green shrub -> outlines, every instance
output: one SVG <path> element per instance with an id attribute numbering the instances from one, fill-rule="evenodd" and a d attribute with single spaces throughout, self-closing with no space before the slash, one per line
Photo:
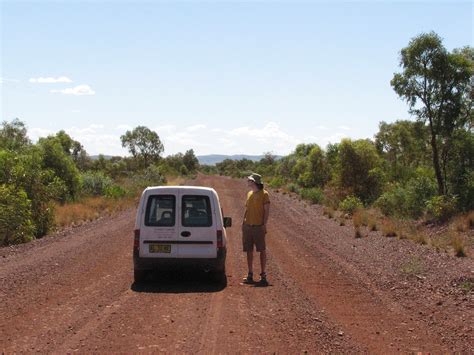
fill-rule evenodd
<path id="1" fill-rule="evenodd" d="M 323 193 L 321 189 L 317 188 L 305 188 L 301 189 L 300 194 L 303 199 L 308 200 L 312 203 L 314 204 L 318 204 L 322 202 L 323 198 Z"/>
<path id="2" fill-rule="evenodd" d="M 126 190 L 120 186 L 115 184 L 107 187 L 106 188 L 104 192 L 104 194 L 106 197 L 113 198 L 119 198 L 123 197 L 127 194 L 127 190 Z"/>
<path id="3" fill-rule="evenodd" d="M 31 201 L 27 198 L 27 194 L 22 190 L 16 190 L 11 186 L 3 184 L 0 187 L 0 245 L 17 244 L 32 240 L 34 235 L 35 229 L 32 221 L 31 206 Z"/>
<path id="4" fill-rule="evenodd" d="M 406 192 L 400 185 L 395 185 L 389 190 L 381 195 L 376 201 L 374 205 L 380 209 L 383 214 L 388 216 L 395 215 L 399 215 L 404 213 L 404 204 L 406 200 Z"/>
<path id="5" fill-rule="evenodd" d="M 278 188 L 282 187 L 285 183 L 285 181 L 282 177 L 278 176 L 275 176 L 277 177 L 273 177 L 269 182 L 268 185 L 273 188 Z"/>
<path id="6" fill-rule="evenodd" d="M 296 193 L 299 193 L 301 188 L 296 184 L 294 183 L 289 183 L 287 186 L 288 191 Z"/>
<path id="7" fill-rule="evenodd" d="M 339 205 L 339 209 L 347 213 L 352 215 L 357 209 L 363 208 L 363 204 L 361 200 L 358 197 L 354 196 L 347 196 Z"/>
<path id="8" fill-rule="evenodd" d="M 113 183 L 112 179 L 106 176 L 101 172 L 87 172 L 82 175 L 82 190 L 84 194 L 97 196 L 104 195 L 106 191 Z"/>
<path id="9" fill-rule="evenodd" d="M 452 196 L 439 195 L 432 198 L 426 204 L 427 208 L 427 212 L 436 220 L 440 222 L 444 222 L 450 219 L 456 212 L 457 201 L 456 197 Z"/>
<path id="10" fill-rule="evenodd" d="M 405 186 L 398 184 L 393 185 L 376 200 L 375 206 L 379 208 L 384 214 L 388 216 L 392 215 L 402 217 L 420 218 L 426 210 L 426 204 L 429 199 L 433 197 L 436 192 L 436 182 L 431 177 L 425 176 L 418 176 L 418 177 L 410 179 Z"/>

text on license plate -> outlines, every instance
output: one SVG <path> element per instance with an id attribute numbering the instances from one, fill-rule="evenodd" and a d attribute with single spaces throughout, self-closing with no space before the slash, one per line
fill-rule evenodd
<path id="1" fill-rule="evenodd" d="M 171 251 L 171 245 L 159 244 L 150 244 L 149 247 L 149 252 L 152 253 L 170 253 Z"/>

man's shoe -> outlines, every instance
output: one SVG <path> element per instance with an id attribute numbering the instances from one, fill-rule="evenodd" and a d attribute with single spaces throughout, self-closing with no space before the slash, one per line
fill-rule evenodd
<path id="1" fill-rule="evenodd" d="M 253 274 L 254 273 L 249 272 L 247 276 L 243 278 L 243 283 L 246 284 L 252 284 L 254 283 Z"/>
<path id="2" fill-rule="evenodd" d="M 258 281 L 258 286 L 268 286 L 269 284 L 266 277 L 266 273 L 262 273 L 260 274 L 261 278 L 259 282 Z"/>

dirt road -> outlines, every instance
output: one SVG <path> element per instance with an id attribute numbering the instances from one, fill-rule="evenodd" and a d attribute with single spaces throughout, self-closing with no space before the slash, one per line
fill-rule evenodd
<path id="1" fill-rule="evenodd" d="M 472 351 L 474 347 L 474 292 L 463 286 L 474 280 L 474 263 L 472 258 L 456 258 L 407 241 L 383 237 L 374 232 L 356 240 L 351 226 L 343 226 L 323 216 L 320 206 L 310 206 L 294 197 L 272 191 L 268 241 L 269 258 L 268 267 L 270 286 L 265 288 L 240 284 L 246 271 L 244 255 L 241 251 L 240 227 L 246 188 L 245 181 L 200 175 L 193 184 L 213 187 L 218 191 L 225 214 L 233 218 L 234 226 L 228 230 L 227 284 L 217 285 L 207 280 L 207 275 L 194 272 L 185 273 L 155 274 L 143 286 L 134 285 L 132 279 L 132 236 L 135 210 L 128 210 L 114 218 L 104 219 L 25 245 L 0 249 L 0 351 L 53 352 L 136 352 L 143 351 L 219 353 L 253 352 L 373 352 L 377 353 L 419 351 L 441 352 L 452 351 Z"/>

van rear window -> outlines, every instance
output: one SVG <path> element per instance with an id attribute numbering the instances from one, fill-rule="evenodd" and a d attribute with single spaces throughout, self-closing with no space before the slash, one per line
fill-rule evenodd
<path id="1" fill-rule="evenodd" d="M 153 195 L 148 198 L 145 217 L 145 226 L 157 226 L 170 227 L 175 225 L 176 205 L 176 199 L 174 195 Z"/>
<path id="2" fill-rule="evenodd" d="M 212 216 L 211 211 L 210 200 L 208 196 L 198 195 L 184 195 L 182 198 L 182 225 L 186 227 L 207 227 L 212 226 Z"/>

